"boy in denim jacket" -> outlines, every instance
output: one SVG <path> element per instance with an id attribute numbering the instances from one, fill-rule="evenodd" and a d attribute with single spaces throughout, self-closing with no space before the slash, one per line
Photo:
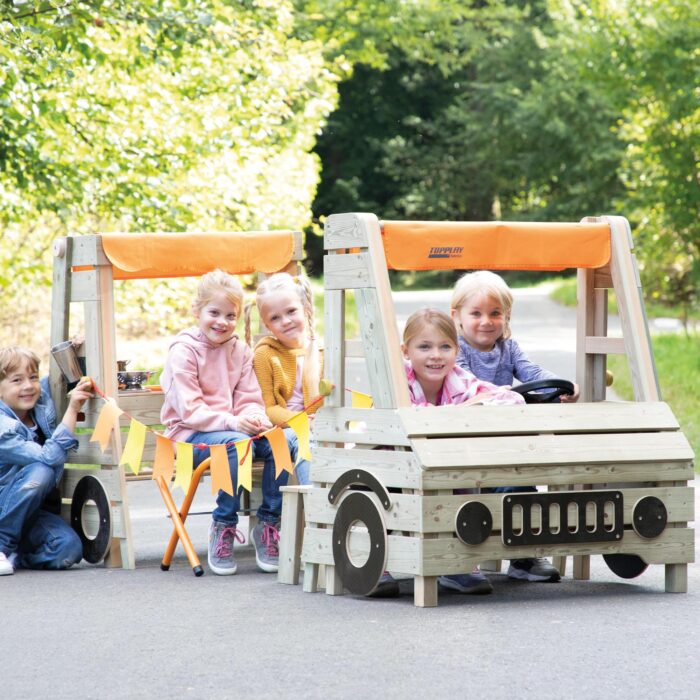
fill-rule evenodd
<path id="1" fill-rule="evenodd" d="M 56 428 L 56 412 L 48 388 L 48 381 L 39 379 L 39 358 L 30 350 L 16 346 L 0 349 L 0 575 L 12 575 L 18 566 L 35 569 L 66 569 L 82 559 L 82 544 L 77 534 L 62 518 L 43 507 L 46 498 L 60 482 L 68 451 L 77 448 L 78 442 L 74 433 L 79 409 L 87 399 L 92 397 L 90 379 L 82 379 L 71 393 L 68 407 L 60 424 Z"/>

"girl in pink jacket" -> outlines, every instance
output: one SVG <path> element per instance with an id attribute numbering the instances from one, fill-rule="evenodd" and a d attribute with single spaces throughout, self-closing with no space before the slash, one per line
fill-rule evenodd
<path id="1" fill-rule="evenodd" d="M 411 315 L 407 321 L 404 332 L 402 350 L 406 362 L 405 366 L 412 404 L 417 406 L 448 405 L 492 404 L 496 405 L 523 404 L 524 400 L 520 394 L 510 391 L 508 387 L 501 387 L 478 379 L 470 372 L 455 365 L 459 347 L 456 328 L 450 316 L 441 311 L 433 309 L 422 309 Z M 493 592 L 491 584 L 477 567 L 470 573 L 438 577 L 438 583 L 444 588 L 468 594 L 481 594 Z M 466 490 L 456 490 L 455 493 L 464 493 Z"/>
<path id="2" fill-rule="evenodd" d="M 209 456 L 210 449 L 198 445 L 226 444 L 232 481 L 236 485 L 235 496 L 219 490 L 209 534 L 208 565 L 215 574 L 230 575 L 236 572 L 237 566 L 234 556 L 234 541 L 244 542 L 244 538 L 237 530 L 240 490 L 237 477 L 238 457 L 234 443 L 272 427 L 266 415 L 259 385 L 253 370 L 252 350 L 234 333 L 242 306 L 244 291 L 236 278 L 219 269 L 202 276 L 192 309 L 199 326 L 180 332 L 170 347 L 161 379 L 165 397 L 160 418 L 170 440 L 193 443 L 195 466 Z M 257 512 L 258 523 L 252 532 L 258 568 L 266 572 L 277 572 L 281 498 L 280 487 L 287 482 L 288 475 L 285 471 L 276 479 L 273 455 L 267 438 L 252 441 L 253 458 L 263 459 L 262 503 Z M 292 460 L 296 461 L 296 441 L 291 430 L 286 429 Z"/>

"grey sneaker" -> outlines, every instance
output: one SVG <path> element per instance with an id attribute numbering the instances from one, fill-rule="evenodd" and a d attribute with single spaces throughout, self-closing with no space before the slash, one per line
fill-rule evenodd
<path id="1" fill-rule="evenodd" d="M 511 560 L 507 574 L 508 578 L 533 582 L 556 582 L 560 581 L 560 573 L 546 558 L 527 558 L 521 559 Z"/>
<path id="2" fill-rule="evenodd" d="M 15 568 L 4 552 L 0 552 L 0 576 L 9 575 L 14 574 Z"/>
<path id="3" fill-rule="evenodd" d="M 236 526 L 216 521 L 212 521 L 209 531 L 208 564 L 212 572 L 218 575 L 232 575 L 236 573 L 237 568 L 237 564 L 234 557 L 234 541 L 236 540 L 242 544 L 245 540 L 242 534 L 237 531 Z"/>
<path id="4" fill-rule="evenodd" d="M 478 568 L 471 573 L 452 575 L 443 575 L 438 578 L 439 585 L 447 589 L 456 591 L 465 594 L 489 594 L 493 592 L 493 588 L 490 582 Z"/>
<path id="5" fill-rule="evenodd" d="M 259 568 L 264 572 L 273 573 L 278 571 L 279 551 L 278 547 L 279 537 L 279 523 L 259 522 L 253 527 L 251 538 L 255 547 L 256 561 Z"/>

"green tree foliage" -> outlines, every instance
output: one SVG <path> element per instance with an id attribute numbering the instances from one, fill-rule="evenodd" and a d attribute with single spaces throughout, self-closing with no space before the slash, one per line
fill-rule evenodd
<path id="1" fill-rule="evenodd" d="M 562 54 L 554 41 L 554 26 L 544 4 L 511 2 L 506 6 L 474 2 L 472 22 L 455 25 L 450 46 L 459 57 L 446 68 L 444 63 L 416 60 L 396 49 L 390 56 L 388 70 L 357 70 L 351 80 L 341 86 L 340 110 L 332 116 L 317 146 L 324 163 L 324 177 L 314 209 L 321 216 L 337 207 L 344 209 L 370 205 L 384 217 L 467 219 L 513 218 L 568 219 L 607 209 L 620 186 L 616 171 L 624 147 L 612 130 L 617 114 L 576 75 L 575 58 Z M 353 127 L 355 139 L 348 138 Z"/>
<path id="2" fill-rule="evenodd" d="M 617 198 L 617 208 L 632 219 L 645 289 L 655 300 L 691 309 L 698 304 L 700 284 L 700 27 L 697 2 L 693 0 L 599 0 L 589 2 L 568 1 L 556 2 L 560 42 L 577 53 L 581 74 L 615 109 L 619 115 L 616 128 L 626 148 L 619 172 L 625 185 L 624 193 Z"/>
<path id="3" fill-rule="evenodd" d="M 50 242 L 57 235 L 118 231 L 249 230 L 306 226 L 318 173 L 318 161 L 311 151 L 319 126 L 335 104 L 335 76 L 326 66 L 318 42 L 295 39 L 292 5 L 286 1 L 262 0 L 234 3 L 217 0 L 138 2 L 3 2 L 0 30 L 0 219 L 3 313 L 10 319 L 36 288 L 50 283 Z M 153 314 L 153 301 L 170 306 L 184 302 L 176 282 L 158 286 L 134 284 L 126 303 L 135 324 L 149 322 L 160 331 L 182 321 L 166 313 Z"/>
<path id="4" fill-rule="evenodd" d="M 700 179 L 698 175 L 699 145 L 700 24 L 695 0 L 536 0 L 532 2 L 462 2 L 460 17 L 450 10 L 440 32 L 423 31 L 432 38 L 431 51 L 422 43 L 385 42 L 380 61 L 370 62 L 340 86 L 340 105 L 317 142 L 324 169 L 313 211 L 318 219 L 333 211 L 370 210 L 385 218 L 402 218 L 575 220 L 589 214 L 621 213 L 632 220 L 645 287 L 655 299 L 669 303 L 696 304 L 700 269 L 699 233 Z M 428 12 L 422 21 L 437 21 Z"/>

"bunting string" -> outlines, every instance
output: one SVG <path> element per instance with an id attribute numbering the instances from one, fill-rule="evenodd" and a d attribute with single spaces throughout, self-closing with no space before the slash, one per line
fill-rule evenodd
<path id="1" fill-rule="evenodd" d="M 266 438 L 271 447 L 276 467 L 276 479 L 284 470 L 293 473 L 294 468 L 282 427 L 274 426 L 256 435 L 232 442 L 215 445 L 174 441 L 137 420 L 119 407 L 114 398 L 108 396 L 93 382 L 93 390 L 104 402 L 89 442 L 98 442 L 103 452 L 107 449 L 112 431 L 118 424 L 118 419 L 123 416 L 131 422 L 119 465 L 128 465 L 134 474 L 138 474 L 141 468 L 144 446 L 147 432 L 155 435 L 156 443 L 152 479 L 162 475 L 168 484 L 175 473 L 173 488 L 180 487 L 185 493 L 189 487 L 194 463 L 193 448 L 210 450 L 211 463 L 212 493 L 223 490 L 233 496 L 234 492 L 228 461 L 227 448 L 235 445 L 238 461 L 238 484 L 248 491 L 252 490 L 252 446 L 254 441 Z M 289 419 L 287 423 L 297 435 L 298 445 L 297 463 L 303 459 L 311 460 L 310 441 L 310 421 L 308 411 L 325 399 L 321 394 Z M 367 408 L 372 407 L 372 399 L 369 395 L 347 389 L 352 395 L 352 407 Z"/>

